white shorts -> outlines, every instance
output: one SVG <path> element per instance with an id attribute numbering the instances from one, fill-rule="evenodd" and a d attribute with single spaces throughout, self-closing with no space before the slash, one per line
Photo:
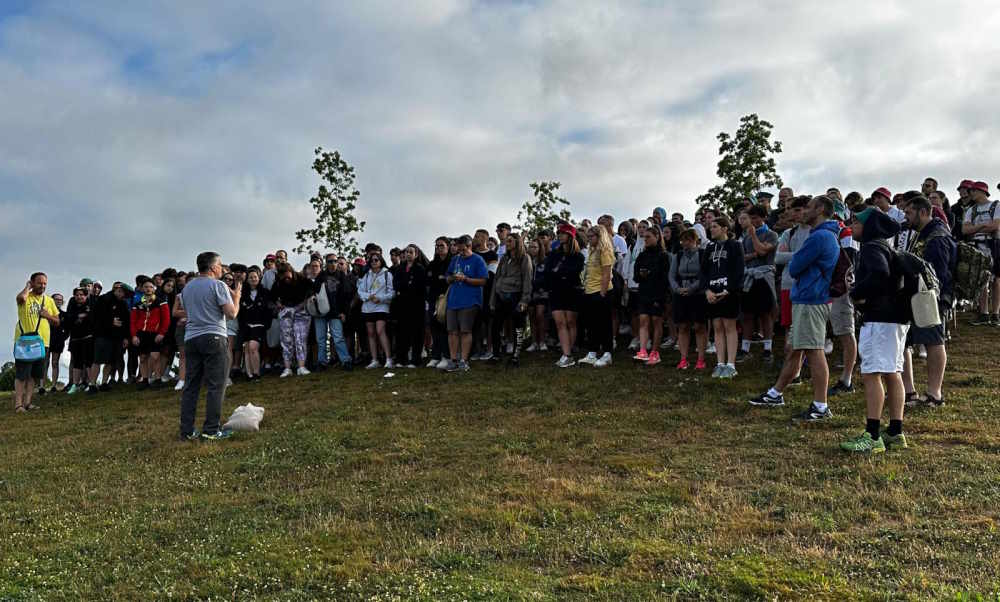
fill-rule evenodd
<path id="1" fill-rule="evenodd" d="M 876 323 L 864 323 L 860 330 L 858 341 L 858 349 L 861 359 L 860 374 L 902 373 L 904 361 L 903 357 L 908 325 L 891 323 Z"/>

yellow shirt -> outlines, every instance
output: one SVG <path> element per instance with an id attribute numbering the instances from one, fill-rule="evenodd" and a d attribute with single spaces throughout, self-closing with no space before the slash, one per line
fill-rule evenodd
<path id="1" fill-rule="evenodd" d="M 604 252 L 596 252 L 593 250 L 589 253 L 586 268 L 586 275 L 584 284 L 585 294 L 599 293 L 601 289 L 602 272 L 604 267 L 611 268 L 615 261 L 614 250 L 608 249 Z M 609 279 L 608 287 L 608 291 L 612 290 L 613 286 Z"/>
<path id="2" fill-rule="evenodd" d="M 49 314 L 54 316 L 58 315 L 58 310 L 53 299 L 47 295 L 36 295 L 29 293 L 24 304 L 18 304 L 18 324 L 20 328 L 16 325 L 14 331 L 14 341 L 23 334 L 29 334 L 35 331 L 36 325 L 38 325 L 38 334 L 42 339 L 47 350 L 49 346 L 50 338 L 50 324 L 49 320 L 42 318 L 39 324 L 39 311 L 43 306 Z"/>

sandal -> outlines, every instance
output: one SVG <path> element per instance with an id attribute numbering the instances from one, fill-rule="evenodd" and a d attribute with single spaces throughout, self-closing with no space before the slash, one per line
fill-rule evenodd
<path id="1" fill-rule="evenodd" d="M 15 405 L 14 409 L 15 413 L 21 413 L 26 412 L 26 409 L 21 405 Z"/>
<path id="2" fill-rule="evenodd" d="M 924 403 L 927 405 L 934 407 L 939 407 L 945 405 L 945 400 L 943 396 L 939 399 L 932 396 L 928 393 L 926 393 Z"/>
<path id="3" fill-rule="evenodd" d="M 926 400 L 922 398 L 914 391 L 910 393 L 906 393 L 904 401 L 904 405 L 907 407 L 913 408 L 924 404 Z"/>

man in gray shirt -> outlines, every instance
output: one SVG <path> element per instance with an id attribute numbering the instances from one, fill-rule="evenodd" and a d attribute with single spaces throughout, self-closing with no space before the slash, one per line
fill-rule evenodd
<path id="1" fill-rule="evenodd" d="M 219 254 L 212 252 L 203 252 L 196 257 L 199 277 L 188 282 L 184 289 L 182 300 L 188 321 L 185 334 L 186 378 L 181 400 L 180 433 L 181 440 L 193 440 L 199 437 L 193 426 L 203 378 L 206 386 L 206 413 L 201 438 L 211 440 L 226 438 L 230 434 L 220 430 L 221 407 L 224 398 L 227 361 L 229 351 L 226 324 L 226 319 L 235 319 L 238 312 L 242 285 L 238 281 L 233 292 L 219 279 L 223 273 Z"/>
<path id="2" fill-rule="evenodd" d="M 775 255 L 779 236 L 765 224 L 767 212 L 761 205 L 754 205 L 738 217 L 745 233 L 742 240 L 745 265 L 743 291 L 741 302 L 743 317 L 743 339 L 741 349 L 735 361 L 745 361 L 749 355 L 751 337 L 754 332 L 755 321 L 759 322 L 759 331 L 762 335 L 764 350 L 761 358 L 767 363 L 773 360 L 772 345 L 774 314 L 778 299 L 775 289 Z"/>

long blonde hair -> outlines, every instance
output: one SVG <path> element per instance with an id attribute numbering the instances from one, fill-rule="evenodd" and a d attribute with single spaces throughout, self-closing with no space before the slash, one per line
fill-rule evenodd
<path id="1" fill-rule="evenodd" d="M 596 245 L 592 244 L 589 245 L 592 252 L 597 251 L 599 255 L 608 252 L 614 255 L 614 248 L 609 234 L 604 226 L 600 225 L 590 226 L 587 234 L 596 234 L 597 238 L 597 242 Z"/>

